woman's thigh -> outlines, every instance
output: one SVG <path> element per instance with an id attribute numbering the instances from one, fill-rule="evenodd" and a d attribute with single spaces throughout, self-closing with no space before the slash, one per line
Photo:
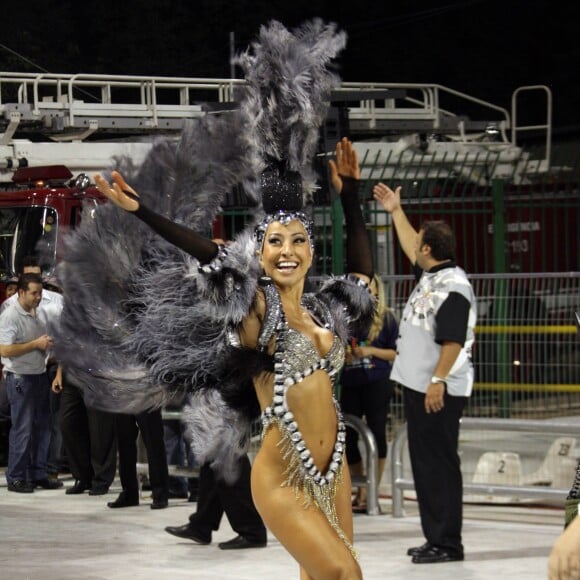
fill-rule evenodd
<path id="1" fill-rule="evenodd" d="M 267 465 L 261 465 L 257 457 L 252 469 L 252 493 L 255 504 L 265 524 L 300 565 L 302 578 L 337 580 L 344 578 L 354 579 L 362 578 L 360 569 L 347 546 L 332 527 L 323 513 L 313 505 L 304 508 L 302 497 L 296 495 L 293 487 L 281 487 L 277 481 L 278 475 L 271 473 Z M 344 531 L 348 539 L 352 542 L 352 516 L 350 512 L 350 488 L 345 488 L 346 480 L 340 486 L 348 491 L 348 502 L 345 501 L 345 492 L 339 493 L 337 507 L 340 525 L 345 527 Z"/>

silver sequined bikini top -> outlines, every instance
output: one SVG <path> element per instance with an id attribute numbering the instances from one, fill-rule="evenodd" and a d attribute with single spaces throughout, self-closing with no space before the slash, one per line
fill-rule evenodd
<path id="1" fill-rule="evenodd" d="M 344 361 L 344 347 L 336 334 L 333 335 L 333 343 L 328 353 L 322 358 L 320 354 L 310 338 L 289 327 L 285 334 L 284 349 L 286 354 L 284 364 L 284 375 L 296 378 L 299 374 L 303 378 L 312 372 L 312 371 L 317 366 L 327 371 L 332 380 L 342 368 Z"/>
<path id="2" fill-rule="evenodd" d="M 321 356 L 311 339 L 303 334 L 288 327 L 278 292 L 272 284 L 264 288 L 266 300 L 266 313 L 259 339 L 260 348 L 266 349 L 272 337 L 276 335 L 276 351 L 274 355 L 274 368 L 275 376 L 273 400 L 271 406 L 264 410 L 262 418 L 265 423 L 275 416 L 280 416 L 287 411 L 286 393 L 289 387 L 302 381 L 317 370 L 325 370 L 333 384 L 344 363 L 344 347 L 338 336 L 333 331 L 332 318 L 325 304 L 312 295 L 304 295 L 302 304 L 321 325 L 333 333 L 333 342 L 329 351 L 325 356 Z"/>
<path id="3" fill-rule="evenodd" d="M 274 285 L 268 285 L 263 288 L 266 300 L 266 312 L 258 341 L 260 350 L 266 350 L 273 336 L 277 337 L 277 356 L 281 357 L 283 351 L 283 368 L 279 365 L 282 361 L 278 360 L 277 373 L 287 379 L 287 387 L 302 380 L 306 376 L 317 370 L 322 369 L 326 371 L 333 382 L 344 364 L 344 346 L 334 331 L 333 319 L 327 306 L 313 294 L 304 294 L 302 304 L 319 323 L 321 327 L 333 333 L 333 342 L 329 351 L 325 356 L 321 356 L 311 339 L 297 331 L 288 327 L 282 307 L 280 296 Z"/>

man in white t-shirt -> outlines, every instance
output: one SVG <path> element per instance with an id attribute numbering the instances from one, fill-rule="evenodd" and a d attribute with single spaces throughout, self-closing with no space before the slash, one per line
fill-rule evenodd
<path id="1" fill-rule="evenodd" d="M 57 478 L 60 468 L 61 458 L 62 438 L 60 424 L 60 395 L 50 392 L 49 396 L 50 418 L 50 442 L 48 458 L 48 468 L 49 478 L 59 486 L 63 485 Z M 46 315 L 49 322 L 54 324 L 60 317 L 63 306 L 63 298 L 61 294 L 45 287 L 42 291 L 42 298 L 39 306 Z M 21 262 L 20 275 L 31 273 L 41 275 L 42 271 L 37 256 L 25 256 Z M 7 298 L 0 306 L 0 315 L 18 301 L 17 291 L 13 296 Z M 55 364 L 48 364 L 49 376 L 50 381 L 56 368 Z"/>
<path id="2" fill-rule="evenodd" d="M 39 274 L 24 274 L 19 277 L 17 302 L 0 315 L 0 352 L 6 382 L 12 426 L 9 435 L 9 455 L 6 475 L 9 492 L 30 493 L 36 487 L 55 489 L 60 486 L 55 482 L 49 481 L 46 469 L 50 432 L 49 384 L 46 369 L 47 353 L 52 346 L 52 340 L 48 333 L 48 315 L 40 306 L 42 291 L 42 280 Z"/>
<path id="3" fill-rule="evenodd" d="M 425 543 L 406 551 L 415 564 L 439 563 L 463 560 L 462 527 L 462 477 L 458 452 L 459 425 L 463 410 L 472 391 L 474 376 L 471 354 L 476 320 L 476 302 L 472 287 L 465 273 L 455 262 L 455 241 L 450 227 L 442 221 L 427 221 L 417 232 L 410 223 L 401 206 L 400 187 L 394 191 L 379 182 L 374 188 L 374 196 L 391 215 L 401 247 L 411 262 L 418 282 L 405 307 L 400 321 L 396 355 L 390 377 L 402 387 L 407 423 L 409 451 Z"/>

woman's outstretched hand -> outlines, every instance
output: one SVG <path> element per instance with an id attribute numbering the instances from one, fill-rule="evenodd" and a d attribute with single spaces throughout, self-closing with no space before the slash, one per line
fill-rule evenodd
<path id="1" fill-rule="evenodd" d="M 130 186 L 126 182 L 122 175 L 116 171 L 112 171 L 113 182 L 112 186 L 99 174 L 94 174 L 94 179 L 98 189 L 102 193 L 110 200 L 118 206 L 127 211 L 132 212 L 136 212 L 139 208 L 139 202 L 135 199 L 139 197 L 136 191 Z"/>
<path id="2" fill-rule="evenodd" d="M 360 179 L 360 171 L 357 153 L 351 141 L 345 137 L 336 144 L 336 160 L 330 160 L 329 165 L 331 176 L 331 183 L 336 192 L 340 194 L 342 190 L 343 184 L 342 176 L 356 179 Z"/>

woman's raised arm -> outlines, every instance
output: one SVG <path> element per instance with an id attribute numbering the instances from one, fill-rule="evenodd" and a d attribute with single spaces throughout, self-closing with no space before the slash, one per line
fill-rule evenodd
<path id="1" fill-rule="evenodd" d="M 339 194 L 344 212 L 347 238 L 346 243 L 346 260 L 347 272 L 357 275 L 369 283 L 374 272 L 371 247 L 362 212 L 358 195 L 360 172 L 357 154 L 350 139 L 344 138 L 336 145 L 336 160 L 329 161 L 332 185 Z"/>
<path id="2" fill-rule="evenodd" d="M 112 171 L 113 185 L 109 184 L 101 175 L 97 174 L 93 177 L 98 188 L 112 203 L 125 210 L 132 213 L 148 225 L 157 233 L 169 242 L 197 259 L 203 264 L 208 263 L 217 256 L 219 246 L 212 241 L 198 234 L 194 231 L 180 224 L 174 222 L 156 213 L 145 206 L 139 200 L 138 193 L 128 184 L 120 173 Z"/>

